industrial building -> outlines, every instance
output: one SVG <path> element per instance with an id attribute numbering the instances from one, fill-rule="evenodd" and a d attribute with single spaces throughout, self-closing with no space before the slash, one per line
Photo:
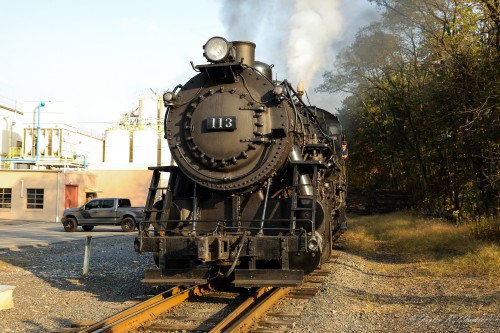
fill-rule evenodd
<path id="1" fill-rule="evenodd" d="M 129 197 L 133 205 L 139 206 L 144 205 L 147 195 L 151 174 L 147 167 L 172 163 L 166 140 L 164 139 L 159 119 L 163 117 L 162 105 L 156 96 L 151 98 L 141 98 L 137 109 L 125 115 L 114 125 L 107 129 L 103 139 L 91 136 L 78 131 L 74 112 L 62 102 L 35 102 L 18 105 L 9 104 L 0 99 L 0 117 L 3 121 L 0 139 L 0 221 L 13 220 L 59 222 L 64 209 L 80 206 L 93 197 Z"/>

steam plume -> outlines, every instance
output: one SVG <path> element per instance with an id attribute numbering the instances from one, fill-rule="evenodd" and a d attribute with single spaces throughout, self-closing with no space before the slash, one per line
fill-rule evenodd
<path id="1" fill-rule="evenodd" d="M 365 0 L 262 0 L 244 1 L 224 0 L 221 9 L 221 16 L 226 28 L 226 33 L 229 40 L 248 40 L 257 43 L 257 60 L 276 64 L 274 72 L 277 79 L 288 78 L 291 83 L 295 85 L 301 80 L 306 88 L 311 94 L 315 85 L 320 77 L 319 72 L 332 66 L 338 50 L 350 43 L 359 27 L 363 26 L 376 19 L 378 15 L 375 8 Z"/>
<path id="2" fill-rule="evenodd" d="M 310 85 L 318 69 L 322 68 L 326 57 L 331 50 L 330 45 L 341 37 L 342 27 L 344 20 L 339 7 L 342 0 L 331 0 L 327 1 L 311 0 L 296 0 L 295 5 L 294 13 L 289 20 L 290 32 L 287 43 L 288 71 L 291 82 L 295 82 L 302 81 L 306 89 L 311 88 Z"/>

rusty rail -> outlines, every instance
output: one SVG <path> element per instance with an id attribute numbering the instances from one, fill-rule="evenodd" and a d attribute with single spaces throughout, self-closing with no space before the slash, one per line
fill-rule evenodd
<path id="1" fill-rule="evenodd" d="M 146 322 L 154 319 L 169 309 L 178 305 L 187 299 L 196 295 L 201 295 L 212 287 L 208 284 L 203 284 L 192 287 L 185 290 L 175 287 L 156 296 L 138 304 L 128 309 L 99 322 L 87 328 L 80 331 L 80 333 L 101 332 L 111 332 L 115 333 L 126 332 L 139 328 Z"/>
<path id="2" fill-rule="evenodd" d="M 211 288 L 210 284 L 199 285 L 183 290 L 178 287 L 173 288 L 112 316 L 94 324 L 91 326 L 79 331 L 80 333 L 103 332 L 110 332 L 117 333 L 134 331 L 143 327 L 147 327 L 147 322 L 157 319 L 165 312 L 194 296 L 201 296 Z M 209 331 L 210 333 L 243 332 L 248 332 L 261 316 L 279 300 L 288 294 L 293 288 L 261 287 L 226 317 Z"/>
<path id="3" fill-rule="evenodd" d="M 253 295 L 246 300 L 234 311 L 210 331 L 210 333 L 229 332 L 248 332 L 251 328 L 261 316 L 279 300 L 288 294 L 294 287 L 281 288 L 269 287 L 261 287 Z"/>

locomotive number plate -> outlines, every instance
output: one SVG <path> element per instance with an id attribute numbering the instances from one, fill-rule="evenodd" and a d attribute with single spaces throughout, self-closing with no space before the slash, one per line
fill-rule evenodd
<path id="1" fill-rule="evenodd" d="M 233 130 L 237 128 L 236 125 L 236 117 L 234 116 L 219 116 L 215 117 L 210 117 L 206 118 L 206 126 L 207 130 L 212 131 L 222 131 Z"/>

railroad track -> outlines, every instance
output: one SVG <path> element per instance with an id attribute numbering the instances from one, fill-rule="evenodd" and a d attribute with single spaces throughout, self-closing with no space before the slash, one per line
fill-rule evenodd
<path id="1" fill-rule="evenodd" d="M 280 300 L 286 297 L 304 305 L 307 301 L 317 293 L 319 285 L 323 283 L 322 277 L 328 275 L 328 271 L 318 270 L 306 277 L 304 284 L 300 287 L 290 287 L 286 288 L 268 287 L 224 291 L 216 290 L 209 284 L 204 284 L 185 289 L 175 287 L 101 321 L 78 331 L 82 333 L 101 332 L 228 332 L 247 332 L 251 329 L 255 332 L 282 332 L 294 327 L 296 319 L 300 316 L 301 304 L 294 304 L 293 310 L 270 311 Z"/>

